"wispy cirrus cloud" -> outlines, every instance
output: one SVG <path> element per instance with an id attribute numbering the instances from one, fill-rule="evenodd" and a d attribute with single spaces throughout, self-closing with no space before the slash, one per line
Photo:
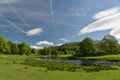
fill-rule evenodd
<path id="1" fill-rule="evenodd" d="M 26 32 L 26 35 L 29 36 L 39 35 L 43 32 L 43 28 L 34 28 L 36 29 L 32 29 Z"/>
<path id="2" fill-rule="evenodd" d="M 9 1 L 11 3 L 17 3 L 23 0 L 1 0 L 0 0 L 0 4 L 7 4 L 7 1 Z"/>
<path id="3" fill-rule="evenodd" d="M 82 11 L 81 9 L 77 8 L 71 8 L 67 11 L 69 12 L 65 14 L 71 16 L 77 16 L 82 17 L 86 16 L 87 13 Z"/>
<path id="4" fill-rule="evenodd" d="M 90 33 L 98 31 L 108 30 L 112 29 L 111 30 L 110 34 L 115 36 L 115 37 L 119 39 L 120 38 L 119 34 L 120 36 L 120 31 L 119 27 L 120 23 L 120 7 L 116 7 L 114 8 L 113 8 L 99 12 L 93 16 L 94 19 L 98 19 L 98 20 L 88 25 L 78 32 L 79 35 L 83 34 Z"/>
<path id="5" fill-rule="evenodd" d="M 11 10 L 14 12 L 23 23 L 24 25 L 28 27 L 30 25 L 27 24 L 25 18 L 24 20 L 24 16 L 23 18 L 18 11 L 16 9 L 11 3 L 10 1 L 6 0 L 6 2 Z M 17 0 L 17 1 L 18 1 L 19 0 Z"/>
<path id="6" fill-rule="evenodd" d="M 113 15 L 119 12 L 120 11 L 120 7 L 116 7 L 109 9 L 96 13 L 93 17 L 93 19 L 99 19 Z"/>
<path id="7" fill-rule="evenodd" d="M 60 10 L 57 11 L 56 9 L 55 14 L 59 15 L 70 16 L 74 16 L 83 17 L 87 15 L 87 10 L 85 13 L 83 9 L 77 8 L 69 8 L 68 10 L 64 11 L 58 11 Z"/>
<path id="8" fill-rule="evenodd" d="M 8 31 L 4 29 L 1 29 L 3 32 L 8 33 Z"/>
<path id="9" fill-rule="evenodd" d="M 4 20 L 2 21 L 8 24 L 5 24 L 1 27 L 6 27 L 5 25 L 9 25 L 7 27 L 10 26 L 12 26 L 12 27 L 17 29 L 19 31 L 23 33 L 25 33 L 25 31 L 18 26 L 17 25 L 17 24 L 9 19 L 2 15 L 0 15 L 0 19 Z M 5 30 L 5 29 L 4 28 L 4 30 Z"/>

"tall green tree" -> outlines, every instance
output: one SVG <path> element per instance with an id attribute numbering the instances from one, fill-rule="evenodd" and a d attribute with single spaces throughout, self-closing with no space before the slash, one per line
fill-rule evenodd
<path id="1" fill-rule="evenodd" d="M 51 54 L 51 48 L 46 47 L 40 50 L 40 54 L 44 55 L 48 55 Z"/>
<path id="2" fill-rule="evenodd" d="M 31 49 L 31 53 L 36 54 L 37 52 L 37 50 L 33 48 Z"/>
<path id="3" fill-rule="evenodd" d="M 104 55 L 104 50 L 102 50 L 102 47 L 104 46 L 101 46 L 102 42 L 101 40 L 95 40 L 94 43 L 96 47 L 96 55 Z"/>
<path id="4" fill-rule="evenodd" d="M 30 46 L 26 43 L 21 43 L 19 46 L 20 49 L 20 53 L 18 54 L 23 55 L 23 54 L 27 55 L 31 54 L 31 50 Z"/>
<path id="5" fill-rule="evenodd" d="M 94 55 L 96 51 L 96 46 L 94 45 L 94 41 L 90 38 L 86 37 L 88 38 L 86 38 L 82 41 L 80 43 L 80 51 L 79 55 L 82 56 Z"/>
<path id="6" fill-rule="evenodd" d="M 101 48 L 106 52 L 104 53 L 111 54 L 115 54 L 119 52 L 119 45 L 117 40 L 114 36 L 110 35 L 108 35 L 104 36 L 104 37 L 101 44 Z"/>
<path id="7" fill-rule="evenodd" d="M 10 45 L 11 54 L 19 54 L 20 50 L 17 44 L 13 43 L 10 41 L 8 41 L 9 47 Z"/>
<path id="8" fill-rule="evenodd" d="M 11 53 L 10 48 L 10 46 L 8 45 L 6 40 L 0 35 L 0 53 L 9 54 Z"/>
<path id="9" fill-rule="evenodd" d="M 51 52 L 52 55 L 58 56 L 60 52 L 57 50 L 53 49 Z"/>

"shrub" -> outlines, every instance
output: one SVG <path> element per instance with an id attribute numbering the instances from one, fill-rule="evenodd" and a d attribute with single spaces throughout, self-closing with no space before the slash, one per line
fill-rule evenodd
<path id="1" fill-rule="evenodd" d="M 117 68 L 107 65 L 94 65 L 96 66 L 92 66 L 84 67 L 83 70 L 85 70 L 87 72 L 97 72 L 103 70 L 117 70 Z"/>
<path id="2" fill-rule="evenodd" d="M 64 70 L 74 72 L 78 67 L 76 64 L 67 62 L 56 62 L 45 60 L 36 60 L 33 58 L 30 57 L 26 59 L 23 64 L 30 65 L 36 67 L 43 67 L 47 68 L 47 70 L 53 71 L 57 70 L 62 71 Z"/>
<path id="3" fill-rule="evenodd" d="M 65 62 L 57 62 L 45 60 L 35 60 L 34 58 L 30 57 L 28 57 L 24 62 L 23 64 L 28 65 L 30 65 L 36 67 L 43 67 L 47 69 L 45 70 L 55 71 L 56 70 L 63 71 L 67 71 L 74 72 L 78 69 L 82 69 L 86 71 L 87 72 L 97 72 L 103 70 L 117 70 L 117 68 L 115 68 L 109 65 L 97 64 L 99 65 L 89 66 L 84 66 L 76 65 L 75 63 Z"/>

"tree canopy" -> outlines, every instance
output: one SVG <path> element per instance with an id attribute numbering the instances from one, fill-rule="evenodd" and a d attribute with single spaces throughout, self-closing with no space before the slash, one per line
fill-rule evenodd
<path id="1" fill-rule="evenodd" d="M 88 38 L 86 38 L 82 41 L 80 43 L 80 56 L 84 56 L 91 55 L 95 54 L 96 50 L 96 46 L 94 45 L 94 41 L 90 38 L 86 37 Z"/>
<path id="2" fill-rule="evenodd" d="M 83 40 L 80 42 L 72 42 L 64 44 L 60 46 L 49 47 L 39 50 L 38 54 L 47 55 L 51 54 L 52 55 L 62 55 L 60 54 L 64 55 L 68 55 L 69 54 L 77 56 L 93 56 L 100 55 L 115 54 L 120 54 L 120 45 L 115 37 L 111 35 L 108 35 L 104 36 L 102 40 L 94 40 L 91 38 L 87 37 Z"/>
<path id="3" fill-rule="evenodd" d="M 35 49 L 30 48 L 30 46 L 26 43 L 25 42 L 18 44 L 14 43 L 10 41 L 6 41 L 0 34 L 0 54 L 12 54 L 27 55 L 32 54 L 30 53 L 44 55 L 49 55 L 49 54 L 57 56 L 58 55 L 68 55 L 83 56 L 92 56 L 99 55 L 114 54 L 120 54 L 120 44 L 119 44 L 117 39 L 113 36 L 112 35 L 108 35 L 104 36 L 102 40 L 95 40 L 95 41 L 91 38 L 87 37 L 83 40 L 80 42 L 72 42 L 64 44 L 60 46 L 56 46 L 46 47 L 42 49 L 37 50 Z"/>
<path id="4" fill-rule="evenodd" d="M 0 53 L 10 54 L 11 53 L 10 48 L 10 47 L 7 43 L 5 39 L 0 35 Z"/>
<path id="5" fill-rule="evenodd" d="M 31 53 L 31 49 L 29 45 L 26 43 L 17 44 L 10 41 L 6 41 L 0 34 L 0 54 L 19 54 L 24 55 L 22 54 L 29 55 Z"/>
<path id="6" fill-rule="evenodd" d="M 107 36 L 104 36 L 103 40 L 101 42 L 101 46 L 102 50 L 109 54 L 114 54 L 118 53 L 119 49 L 119 45 L 117 40 L 114 36 L 110 35 L 105 35 Z"/>

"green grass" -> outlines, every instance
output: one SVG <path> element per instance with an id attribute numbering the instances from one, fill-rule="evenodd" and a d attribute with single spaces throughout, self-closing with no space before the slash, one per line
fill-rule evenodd
<path id="1" fill-rule="evenodd" d="M 101 71 L 99 72 L 92 72 L 88 73 L 82 70 L 76 72 L 60 71 L 46 71 L 46 69 L 44 68 L 37 67 L 33 67 L 26 65 L 19 64 L 22 63 L 26 58 L 26 56 L 10 55 L 0 55 L 0 80 L 120 80 L 120 67 L 118 67 L 118 70 Z"/>

